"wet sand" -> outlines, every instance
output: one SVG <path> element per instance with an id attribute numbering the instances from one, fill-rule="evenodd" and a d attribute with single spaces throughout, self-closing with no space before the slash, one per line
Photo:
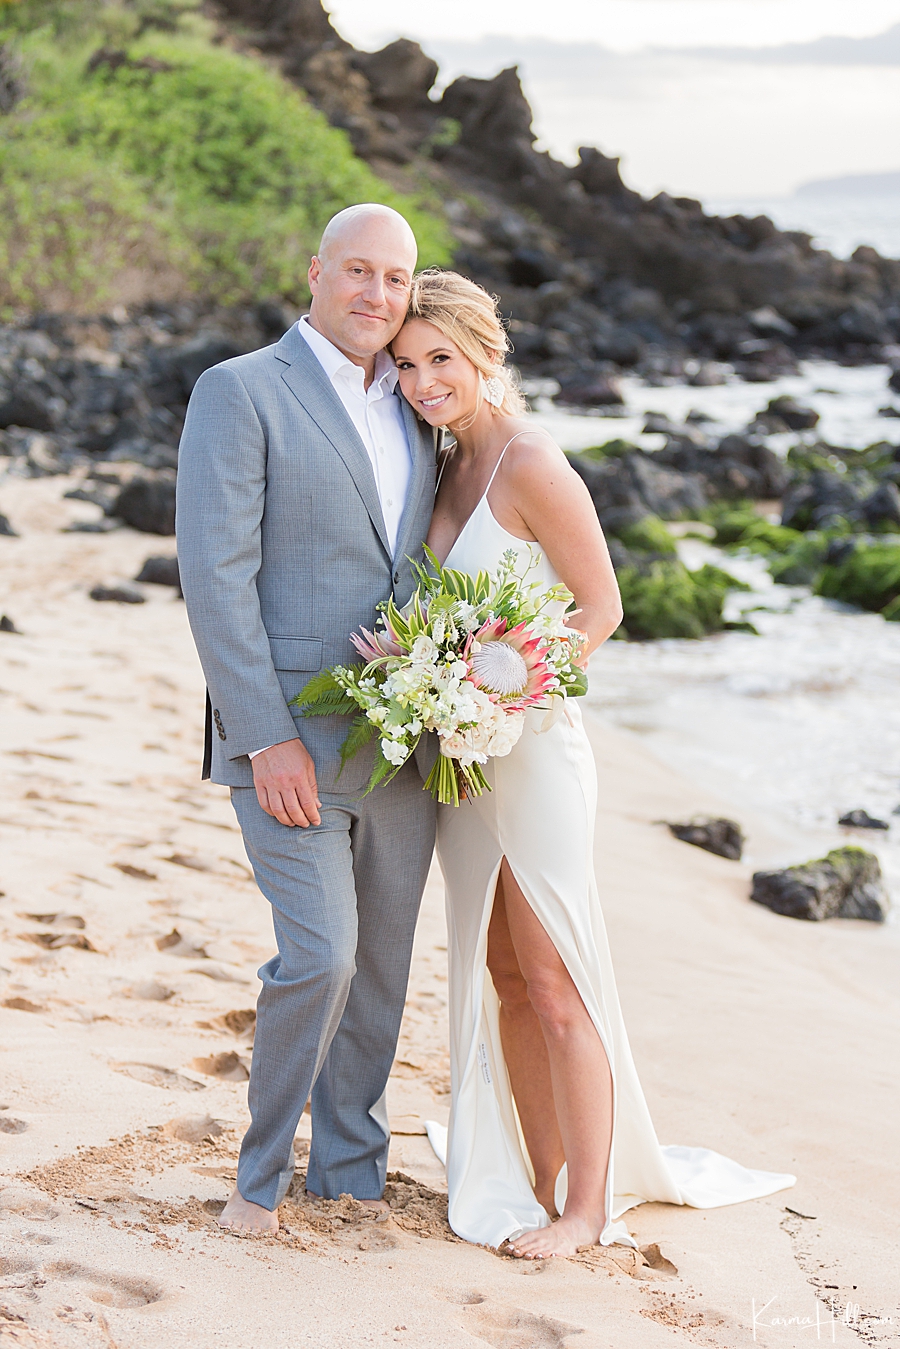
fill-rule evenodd
<path id="1" fill-rule="evenodd" d="M 273 950 L 268 908 L 252 882 L 225 789 L 199 781 L 204 688 L 182 606 L 170 590 L 146 585 L 144 605 L 96 604 L 86 596 L 93 583 L 131 579 L 149 553 L 172 553 L 174 543 L 122 529 L 107 535 L 61 533 L 67 522 L 97 518 L 94 506 L 61 500 L 73 479 L 0 482 L 0 505 L 22 536 L 0 539 L 0 605 L 23 635 L 0 633 L 0 1291 L 0 1340 L 15 1346 L 153 1347 L 360 1346 L 395 1342 L 425 1349 L 489 1344 L 504 1349 L 746 1344 L 770 1345 L 891 1343 L 900 1321 L 897 1303 L 898 927 L 858 923 L 798 924 L 748 903 L 750 868 L 678 843 L 658 821 L 735 810 L 652 757 L 637 737 L 591 720 L 601 788 L 596 865 L 634 1053 L 662 1142 L 709 1145 L 751 1166 L 797 1173 L 797 1188 L 747 1205 L 705 1212 L 647 1204 L 626 1219 L 647 1256 L 616 1248 L 545 1266 L 524 1265 L 456 1240 L 447 1226 L 443 1173 L 424 1136 L 425 1118 L 446 1122 L 449 1100 L 443 895 L 436 870 L 425 895 L 403 1032 L 388 1097 L 394 1133 L 386 1219 L 348 1202 L 307 1201 L 301 1181 L 309 1118 L 298 1129 L 298 1174 L 277 1239 L 241 1240 L 218 1231 L 214 1219 L 231 1187 L 243 1127 L 258 966 Z M 782 858 L 792 842 L 788 825 L 739 811 L 758 867 Z"/>

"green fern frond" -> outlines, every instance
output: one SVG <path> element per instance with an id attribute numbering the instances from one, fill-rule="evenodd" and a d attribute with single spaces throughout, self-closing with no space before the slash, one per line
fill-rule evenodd
<path id="1" fill-rule="evenodd" d="M 376 735 L 377 729 L 373 723 L 364 715 L 357 715 L 352 723 L 350 731 L 341 747 L 340 752 L 342 767 Z"/>
<path id="2" fill-rule="evenodd" d="M 376 752 L 376 762 L 364 794 L 367 795 L 383 782 L 389 782 L 399 770 L 399 766 L 391 765 L 384 757 L 379 746 Z"/>

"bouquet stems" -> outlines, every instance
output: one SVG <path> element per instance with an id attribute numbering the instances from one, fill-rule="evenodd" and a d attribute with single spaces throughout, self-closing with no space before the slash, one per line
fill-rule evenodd
<path id="1" fill-rule="evenodd" d="M 492 790 L 484 775 L 481 765 L 475 763 L 465 767 L 461 766 L 458 761 L 439 753 L 425 784 L 425 790 L 429 790 L 435 799 L 442 804 L 458 806 L 461 798 L 469 796 L 480 796 L 484 790 Z"/>

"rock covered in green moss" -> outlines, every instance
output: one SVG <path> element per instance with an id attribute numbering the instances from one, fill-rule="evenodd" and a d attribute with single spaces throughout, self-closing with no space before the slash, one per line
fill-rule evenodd
<path id="1" fill-rule="evenodd" d="M 826 561 L 815 583 L 816 592 L 825 597 L 843 601 L 871 611 L 882 612 L 888 620 L 897 621 L 900 615 L 900 542 L 879 542 L 868 545 L 860 543 L 848 548 L 840 560 L 831 565 Z"/>
<path id="2" fill-rule="evenodd" d="M 662 520 L 653 515 L 648 515 L 633 524 L 624 526 L 617 531 L 618 537 L 627 549 L 641 552 L 675 556 L 677 551 L 674 538 Z"/>
<path id="3" fill-rule="evenodd" d="M 741 509 L 724 513 L 716 518 L 715 525 L 716 532 L 714 542 L 720 546 L 737 549 L 743 548 L 766 555 L 770 553 L 783 554 L 802 541 L 804 536 L 800 531 L 772 523 L 751 509 Z"/>
<path id="4" fill-rule="evenodd" d="M 885 921 L 889 904 L 878 859 L 875 855 L 857 847 L 848 846 L 830 851 L 824 858 L 778 871 L 758 872 L 753 875 L 751 899 L 785 916 L 814 921 L 835 917 L 856 918 L 879 922 Z"/>
<path id="5" fill-rule="evenodd" d="M 693 572 L 676 559 L 655 558 L 644 566 L 634 561 L 618 569 L 618 577 L 624 612 L 624 621 L 618 635 L 637 640 L 668 638 L 698 639 L 728 627 L 723 615 L 724 602 L 729 590 L 749 588 L 721 569 L 708 564 Z"/>

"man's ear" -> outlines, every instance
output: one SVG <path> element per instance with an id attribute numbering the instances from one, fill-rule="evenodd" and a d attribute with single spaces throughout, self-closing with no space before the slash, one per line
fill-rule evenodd
<path id="1" fill-rule="evenodd" d="M 317 290 L 317 283 L 322 271 L 322 263 L 318 256 L 314 255 L 311 260 L 308 272 L 308 282 L 311 293 L 315 294 Z"/>

